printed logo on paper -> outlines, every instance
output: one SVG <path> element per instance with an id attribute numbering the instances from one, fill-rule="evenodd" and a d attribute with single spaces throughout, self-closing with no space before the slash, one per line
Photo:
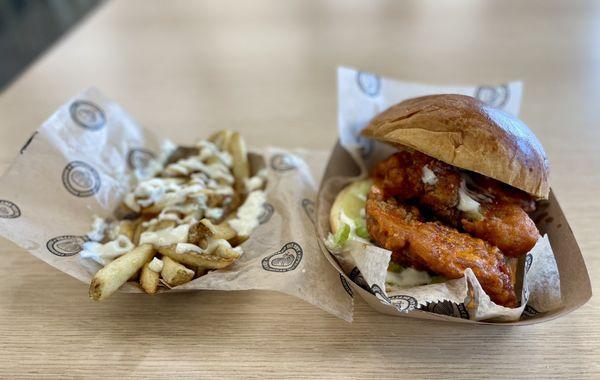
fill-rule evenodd
<path id="1" fill-rule="evenodd" d="M 540 314 L 540 312 L 538 311 L 533 307 L 529 305 L 526 305 L 523 311 L 523 318 L 525 319 L 532 318 Z"/>
<path id="2" fill-rule="evenodd" d="M 481 86 L 476 89 L 475 97 L 486 104 L 493 107 L 498 108 L 503 108 L 507 104 L 510 97 L 510 93 L 509 86 L 506 84 L 502 85 L 496 86 Z"/>
<path id="3" fill-rule="evenodd" d="M 63 235 L 65 236 L 60 236 L 50 239 L 46 244 L 47 249 L 53 254 L 62 257 L 66 257 L 75 255 L 79 253 L 82 249 L 83 244 L 89 239 L 85 236 L 69 235 Z"/>
<path id="4" fill-rule="evenodd" d="M 525 273 L 528 273 L 532 264 L 533 258 L 532 254 L 527 254 L 525 258 Z"/>
<path id="5" fill-rule="evenodd" d="M 366 95 L 370 97 L 374 97 L 378 95 L 380 91 L 381 85 L 381 81 L 378 75 L 366 72 L 357 72 L 357 83 L 361 91 Z"/>
<path id="6" fill-rule="evenodd" d="M 14 203 L 8 200 L 0 200 L 0 218 L 10 219 L 14 219 L 19 217 L 20 215 L 21 217 L 21 211 L 19 207 Z"/>
<path id="7" fill-rule="evenodd" d="M 307 216 L 312 223 L 314 224 L 316 219 L 315 214 L 315 205 L 313 201 L 305 198 L 306 199 L 302 199 L 302 207 Z"/>
<path id="8" fill-rule="evenodd" d="M 339 274 L 342 285 L 345 290 L 350 296 L 351 297 L 353 297 L 353 291 L 350 285 L 344 276 L 341 273 Z"/>
<path id="9" fill-rule="evenodd" d="M 406 295 L 395 295 L 390 297 L 391 303 L 398 311 L 403 312 L 408 312 L 413 310 L 417 307 L 418 303 L 415 297 Z"/>
<path id="10" fill-rule="evenodd" d="M 260 215 L 259 214 L 258 220 L 260 224 L 264 224 L 268 222 L 271 218 L 274 212 L 274 208 L 271 204 L 267 203 L 263 203 L 263 208 Z"/>
<path id="11" fill-rule="evenodd" d="M 20 154 L 23 154 L 29 146 L 35 137 L 38 133 L 38 131 L 35 131 L 28 139 L 25 143 L 21 148 L 20 150 Z"/>
<path id="12" fill-rule="evenodd" d="M 90 165 L 81 161 L 71 161 L 64 169 L 62 173 L 62 180 L 65 187 L 70 193 L 78 197 L 88 197 L 95 194 L 99 191 L 101 184 L 101 180 L 97 171 Z"/>
<path id="13" fill-rule="evenodd" d="M 392 302 L 389 297 L 386 296 L 383 291 L 377 284 L 373 284 L 371 287 L 371 293 L 375 295 L 381 302 L 388 305 L 392 304 Z"/>
<path id="14" fill-rule="evenodd" d="M 106 121 L 105 113 L 100 107 L 93 103 L 88 101 L 76 101 L 71 104 L 69 109 L 72 120 L 78 125 L 83 128 L 92 131 L 100 130 L 105 125 Z"/>
<path id="15" fill-rule="evenodd" d="M 300 245 L 295 242 L 289 242 L 283 246 L 280 250 L 266 257 L 262 261 L 262 266 L 264 270 L 275 272 L 287 272 L 296 269 L 303 257 L 303 251 Z"/>
<path id="16" fill-rule="evenodd" d="M 460 318 L 465 319 L 469 319 L 469 314 L 467 309 L 464 303 L 456 304 L 450 301 L 444 301 L 436 303 L 429 304 L 423 309 L 432 313 Z"/>
<path id="17" fill-rule="evenodd" d="M 128 166 L 131 170 L 140 169 L 146 169 L 152 160 L 153 161 L 157 156 L 151 151 L 147 149 L 143 148 L 131 148 L 127 155 L 127 162 Z"/>
<path id="18" fill-rule="evenodd" d="M 359 267 L 354 267 L 348 276 L 350 279 L 352 281 L 359 286 L 364 289 L 368 290 L 370 289 L 366 281 L 360 272 L 361 271 L 357 268 Z"/>
<path id="19" fill-rule="evenodd" d="M 283 172 L 293 170 L 297 167 L 295 158 L 292 155 L 284 153 L 279 153 L 272 156 L 270 161 L 272 170 Z"/>

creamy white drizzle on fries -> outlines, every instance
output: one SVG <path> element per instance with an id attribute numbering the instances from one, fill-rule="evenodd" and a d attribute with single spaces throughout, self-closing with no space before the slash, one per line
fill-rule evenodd
<path id="1" fill-rule="evenodd" d="M 91 241 L 84 243 L 81 257 L 93 260 L 104 266 L 94 277 L 90 286 L 90 297 L 96 300 L 107 298 L 127 281 L 136 281 L 147 294 L 155 294 L 161 285 L 169 288 L 183 284 L 210 271 L 227 267 L 244 253 L 240 246 L 259 224 L 259 219 L 265 199 L 266 170 L 262 170 L 250 178 L 250 167 L 246 146 L 239 133 L 224 130 L 215 134 L 207 140 L 201 140 L 193 147 L 177 147 L 168 143 L 158 159 L 151 162 L 147 168 L 137 173 L 138 182 L 126 196 L 117 211 L 119 218 L 115 220 L 94 219 L 91 230 L 87 235 Z"/>

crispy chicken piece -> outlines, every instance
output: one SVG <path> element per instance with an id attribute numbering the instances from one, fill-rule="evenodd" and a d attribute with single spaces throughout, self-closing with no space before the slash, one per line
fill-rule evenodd
<path id="1" fill-rule="evenodd" d="M 517 204 L 527 213 L 533 212 L 536 208 L 534 199 L 529 194 L 505 184 L 490 178 L 476 173 L 472 173 L 472 182 L 471 184 L 474 188 L 474 190 L 481 193 L 490 195 L 495 201 L 502 203 L 512 203 Z"/>
<path id="2" fill-rule="evenodd" d="M 517 257 L 529 251 L 541 237 L 534 223 L 518 204 L 505 203 L 482 204 L 481 211 L 484 217 L 483 220 L 475 221 L 467 219 L 462 219 L 462 225 L 465 230 L 473 235 L 492 243 L 500 249 L 506 256 Z"/>
<path id="3" fill-rule="evenodd" d="M 490 245 L 482 240 L 434 222 L 422 222 L 417 208 L 400 204 L 392 198 L 385 200 L 381 189 L 374 185 L 369 194 L 366 205 L 367 227 L 369 233 L 378 245 L 393 252 L 394 258 L 399 259 L 405 264 L 410 265 L 418 269 L 425 269 L 452 279 L 461 278 L 467 268 L 471 268 L 478 279 L 482 287 L 495 303 L 508 307 L 516 307 L 517 300 L 514 288 L 511 282 L 511 271 L 499 249 Z"/>
<path id="4" fill-rule="evenodd" d="M 469 183 L 473 190 L 484 196 L 480 200 L 480 210 L 484 220 L 474 221 L 457 208 L 459 201 L 459 189 L 463 180 L 458 169 L 435 159 L 418 152 L 402 151 L 377 164 L 372 175 L 386 197 L 393 196 L 404 201 L 415 201 L 440 220 L 456 228 L 460 228 L 497 246 L 507 255 L 517 257 L 529 251 L 540 237 L 535 224 L 525 211 L 534 211 L 535 203 L 528 194 L 480 175 L 473 175 Z M 431 170 L 435 175 L 435 180 L 428 183 L 423 183 L 424 170 Z"/>

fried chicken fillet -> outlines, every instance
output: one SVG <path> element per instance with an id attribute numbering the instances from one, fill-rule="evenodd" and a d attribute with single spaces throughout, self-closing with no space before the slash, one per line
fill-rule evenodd
<path id="1" fill-rule="evenodd" d="M 419 152 L 401 151 L 376 165 L 373 171 L 373 177 L 383 193 L 384 197 L 395 197 L 402 201 L 415 201 L 426 210 L 442 221 L 451 226 L 462 229 L 496 246 L 507 256 L 516 257 L 522 256 L 532 248 L 540 237 L 538 230 L 527 213 L 535 209 L 535 202 L 528 194 L 480 175 L 474 175 L 469 178 L 469 187 L 480 196 L 480 218 L 475 218 L 458 209 L 460 198 L 459 188 L 466 189 L 466 183 L 458 169 Z M 426 184 L 423 179 L 426 169 L 435 175 Z"/>
<path id="2" fill-rule="evenodd" d="M 417 208 L 399 203 L 393 198 L 386 198 L 381 188 L 374 184 L 369 194 L 366 202 L 367 228 L 370 235 L 381 247 L 392 251 L 394 259 L 418 269 L 426 269 L 451 279 L 461 278 L 467 268 L 471 268 L 478 279 L 482 287 L 495 303 L 508 307 L 516 307 L 517 299 L 511 280 L 511 273 L 500 250 L 484 241 L 436 222 L 424 222 Z"/>

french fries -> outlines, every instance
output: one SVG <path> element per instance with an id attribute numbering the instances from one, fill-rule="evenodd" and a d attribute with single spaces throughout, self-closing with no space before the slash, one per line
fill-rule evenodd
<path id="1" fill-rule="evenodd" d="M 247 149 L 244 141 L 241 137 L 239 133 L 236 132 L 231 135 L 228 146 L 228 150 L 233 159 L 233 165 L 232 169 L 235 180 L 235 188 L 236 192 L 241 193 L 245 191 L 245 187 L 246 181 L 249 177 L 250 170 L 247 155 Z"/>
<path id="2" fill-rule="evenodd" d="M 123 220 L 119 222 L 118 227 L 118 235 L 122 235 L 126 237 L 130 240 L 134 239 L 133 238 L 136 226 L 135 222 L 130 220 Z"/>
<path id="3" fill-rule="evenodd" d="M 137 247 L 128 253 L 116 259 L 98 271 L 92 279 L 89 292 L 90 298 L 97 300 L 101 300 L 110 296 L 124 284 L 130 278 L 146 263 L 152 259 L 155 253 L 154 246 L 145 244 Z"/>
<path id="4" fill-rule="evenodd" d="M 190 281 L 195 275 L 195 271 L 191 270 L 167 256 L 166 255 L 163 259 L 164 264 L 161 272 L 161 276 L 168 285 L 172 287 L 178 286 Z"/>
<path id="5" fill-rule="evenodd" d="M 210 269 L 222 269 L 232 264 L 241 255 L 237 252 L 229 248 L 220 249 L 221 245 L 211 253 L 197 253 L 193 251 L 189 251 L 177 252 L 176 245 L 159 247 L 159 252 L 165 256 L 190 267 Z"/>
<path id="6" fill-rule="evenodd" d="M 151 294 L 156 294 L 160 281 L 160 274 L 165 263 L 155 257 L 152 261 L 145 264 L 142 269 L 140 276 L 140 284 L 142 288 L 146 293 Z"/>
<path id="7" fill-rule="evenodd" d="M 252 176 L 246 144 L 239 133 L 223 130 L 191 147 L 180 146 L 163 157 L 147 179 L 142 177 L 114 213 L 117 219 L 113 221 L 97 218 L 93 236 L 103 236 L 102 241 L 92 237 L 96 243 L 90 244 L 85 256 L 106 265 L 93 276 L 89 292 L 91 299 L 98 300 L 107 298 L 127 281 L 136 282 L 145 293 L 154 294 L 164 289 L 182 285 L 213 270 L 219 270 L 231 265 L 243 254 L 240 246 L 248 237 L 248 231 L 259 224 L 255 220 L 247 221 L 248 207 L 256 211 L 263 206 L 256 202 L 244 204 L 250 195 L 260 195 L 264 200 L 264 194 L 253 194 L 262 191 L 266 179 L 264 170 Z M 134 247 L 131 251 L 127 248 L 115 252 L 110 257 L 104 252 L 111 249 L 117 239 Z M 243 204 L 246 216 L 237 215 L 237 211 Z M 228 222 L 237 217 L 235 228 Z"/>
<path id="8" fill-rule="evenodd" d="M 223 223 L 215 225 L 210 220 L 206 219 L 202 219 L 199 223 L 207 228 L 210 232 L 211 236 L 215 239 L 220 239 L 229 240 L 235 237 L 236 231 L 231 228 L 227 223 Z"/>

